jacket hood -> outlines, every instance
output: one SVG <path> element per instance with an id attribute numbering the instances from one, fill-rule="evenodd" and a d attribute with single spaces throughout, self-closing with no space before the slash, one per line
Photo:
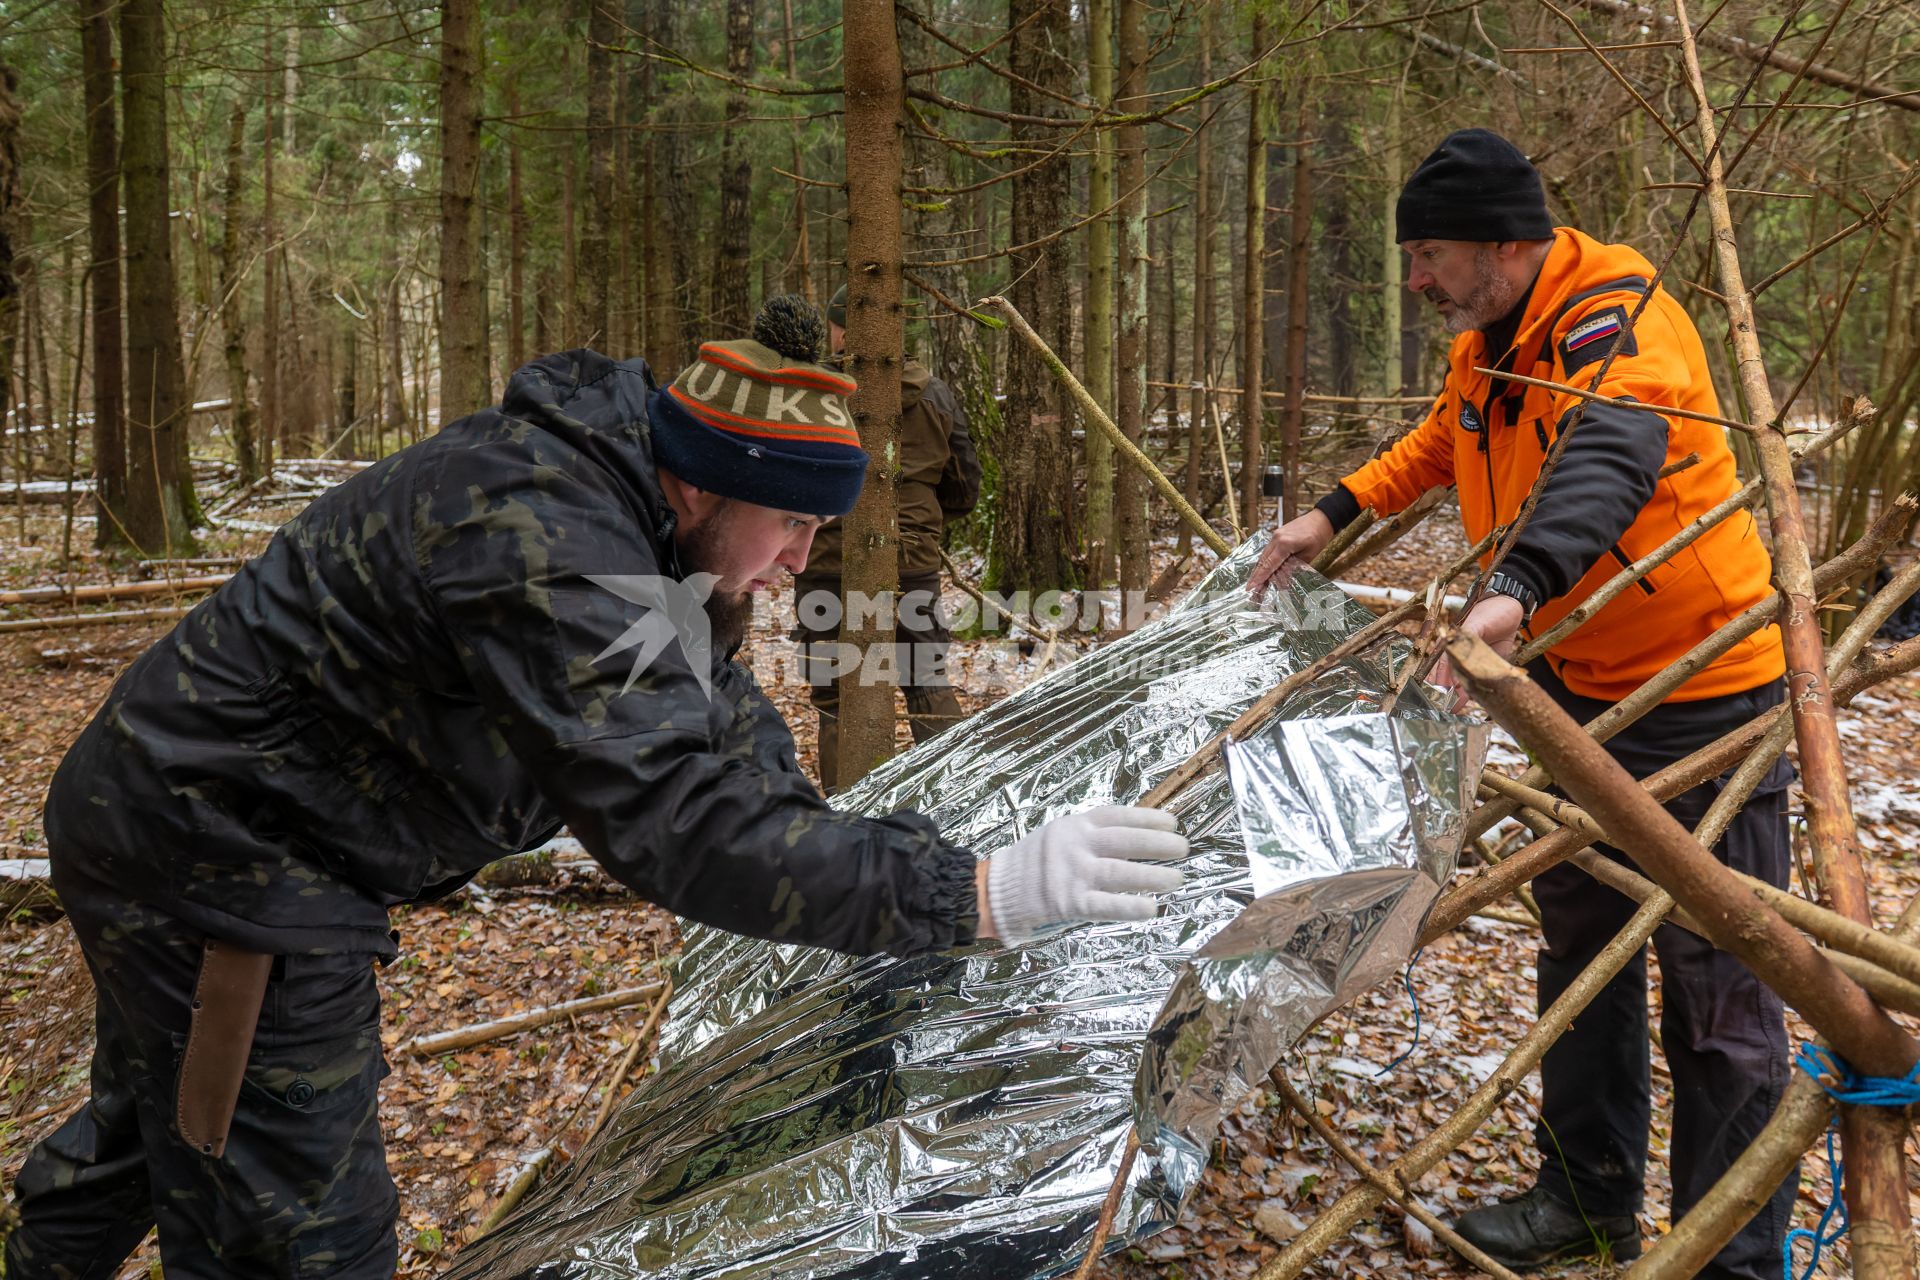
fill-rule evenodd
<path id="1" fill-rule="evenodd" d="M 663 545 L 668 545 L 677 518 L 665 498 L 659 483 L 647 406 L 656 384 L 644 359 L 617 360 L 584 347 L 543 356 L 518 369 L 510 378 L 500 407 L 503 414 L 557 435 L 612 475 L 623 487 L 635 495 Z"/>
<path id="2" fill-rule="evenodd" d="M 901 377 L 901 406 L 903 413 L 919 404 L 932 380 L 932 373 L 927 367 L 911 357 L 907 357 L 903 363 Z"/>

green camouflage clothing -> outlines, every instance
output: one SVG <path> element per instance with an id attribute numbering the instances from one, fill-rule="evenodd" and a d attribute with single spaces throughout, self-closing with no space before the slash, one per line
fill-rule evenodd
<path id="1" fill-rule="evenodd" d="M 870 820 L 834 812 L 796 768 L 788 730 L 742 666 L 714 653 L 709 699 L 678 644 L 669 644 L 626 686 L 636 650 L 601 656 L 643 613 L 590 575 L 683 575 L 672 545 L 675 517 L 659 490 L 649 447 L 646 366 L 578 351 L 543 358 L 514 375 L 504 404 L 459 421 L 324 494 L 274 538 L 267 550 L 130 667 L 56 773 L 45 815 L 52 856 L 215 935 L 259 951 L 358 950 L 391 956 L 386 907 L 450 892 L 492 860 L 542 844 L 565 822 L 612 875 L 655 902 L 699 921 L 746 934 L 861 953 L 918 953 L 972 941 L 974 859 L 915 813 Z"/>
<path id="2" fill-rule="evenodd" d="M 96 979 L 97 1035 L 90 1102 L 32 1153 L 15 1187 L 21 1221 L 6 1246 L 7 1280 L 110 1276 L 156 1220 L 168 1276 L 392 1276 L 397 1206 L 377 1123 L 377 1082 L 384 1073 L 372 960 L 396 954 L 386 908 L 452 891 L 493 859 L 542 844 L 565 822 L 611 874 L 659 904 L 722 929 L 858 953 L 908 954 L 970 943 L 976 928 L 973 856 L 914 813 L 872 820 L 834 812 L 798 770 L 788 728 L 743 667 L 717 652 L 697 674 L 671 625 L 656 652 L 620 642 L 674 617 L 674 595 L 649 610 L 592 577 L 685 584 L 649 445 L 647 367 L 581 350 L 541 359 L 515 375 L 504 404 L 463 419 L 323 495 L 124 674 L 55 774 L 45 809 L 52 875 Z M 224 1152 L 204 1155 L 179 1138 L 176 1096 L 203 944 L 209 936 L 276 958 Z"/>
<path id="3" fill-rule="evenodd" d="M 81 941 L 97 992 L 96 1041 L 89 1102 L 32 1152 L 13 1187 L 22 1222 L 5 1243 L 7 1280 L 109 1279 L 156 1224 L 167 1277 L 392 1277 L 397 1259 L 397 1194 L 387 1171 L 377 1112 L 377 1083 L 385 1075 L 372 959 L 364 954 L 282 956 L 271 975 L 224 1153 L 207 1157 L 176 1138 L 174 1089 L 201 953 L 202 936 L 160 911 L 58 868 L 54 879 Z"/>

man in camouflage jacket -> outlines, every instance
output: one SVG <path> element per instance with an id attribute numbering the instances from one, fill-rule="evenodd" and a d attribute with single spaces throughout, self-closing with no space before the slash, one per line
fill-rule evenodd
<path id="1" fill-rule="evenodd" d="M 128 669 L 59 768 L 45 806 L 52 875 L 96 982 L 98 1035 L 88 1103 L 32 1153 L 14 1188 L 20 1220 L 5 1249 L 7 1277 L 109 1277 L 155 1223 L 168 1275 L 392 1276 L 397 1204 L 377 1121 L 377 1083 L 383 1074 L 374 965 L 397 955 L 386 909 L 452 892 L 492 860 L 542 844 L 566 824 L 609 872 L 647 898 L 700 921 L 751 935 L 863 953 L 951 949 L 990 935 L 1015 944 L 1062 920 L 1143 918 L 1179 872 L 1126 860 L 1178 858 L 1186 845 L 1163 815 L 1118 807 L 1056 819 L 982 863 L 913 812 L 869 819 L 833 811 L 797 769 L 788 729 L 744 668 L 733 661 L 754 591 L 803 566 L 814 528 L 853 505 L 867 467 L 844 400 L 852 383 L 816 363 L 819 317 L 801 304 L 756 340 L 710 344 L 670 388 L 656 389 L 645 365 L 579 350 L 540 359 L 514 375 L 504 401 L 382 461 L 314 501 L 253 561 Z"/>

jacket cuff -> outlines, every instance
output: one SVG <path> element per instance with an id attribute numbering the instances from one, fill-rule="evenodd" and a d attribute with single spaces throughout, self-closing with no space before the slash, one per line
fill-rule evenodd
<path id="1" fill-rule="evenodd" d="M 971 850 L 938 841 L 920 870 L 917 901 L 912 905 L 930 925 L 919 938 L 896 953 L 904 954 L 932 950 L 947 950 L 972 943 L 976 939 L 978 928 L 978 893 L 975 879 L 978 862 Z"/>
<path id="2" fill-rule="evenodd" d="M 1361 514 L 1361 506 L 1351 491 L 1342 482 L 1331 492 L 1316 503 L 1314 507 L 1329 519 L 1335 533 L 1339 533 Z"/>

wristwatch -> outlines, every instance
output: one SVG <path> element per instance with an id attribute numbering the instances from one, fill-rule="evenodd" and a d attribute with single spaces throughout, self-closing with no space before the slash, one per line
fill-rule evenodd
<path id="1" fill-rule="evenodd" d="M 1484 589 L 1489 593 L 1505 595 L 1518 601 L 1523 607 L 1522 626 L 1529 624 L 1540 602 L 1534 590 L 1516 578 L 1502 571 L 1497 571 L 1488 576 Z"/>

